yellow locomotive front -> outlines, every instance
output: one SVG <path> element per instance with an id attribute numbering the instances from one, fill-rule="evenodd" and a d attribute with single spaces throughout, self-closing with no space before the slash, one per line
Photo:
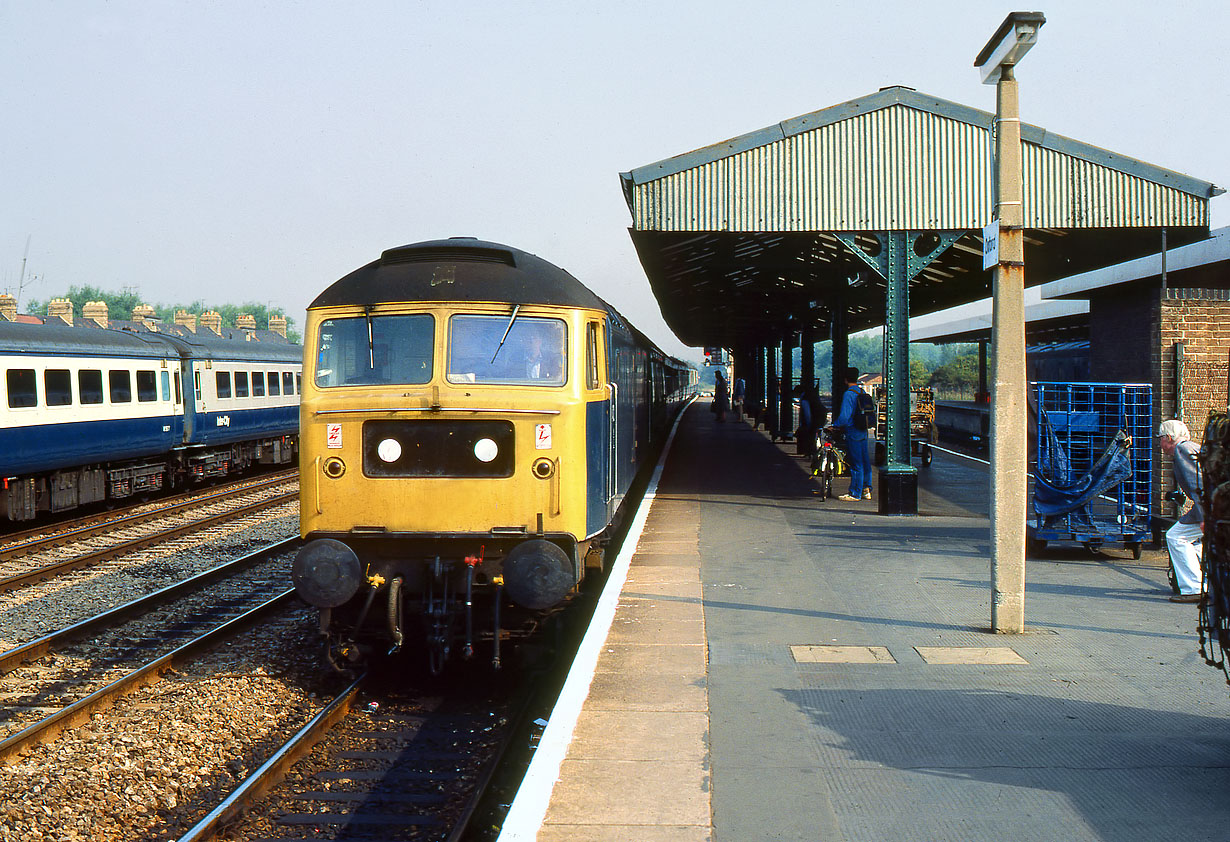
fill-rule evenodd
<path id="1" fill-rule="evenodd" d="M 593 443 L 592 406 L 604 406 L 609 391 L 602 375 L 605 311 L 520 286 L 513 302 L 472 299 L 500 291 L 458 281 L 476 268 L 432 254 L 430 272 L 417 261 L 390 260 L 387 252 L 381 262 L 406 274 L 405 262 L 419 270 L 394 301 L 388 293 L 323 296 L 308 311 L 301 418 L 301 532 L 306 542 L 295 561 L 293 575 L 300 596 L 320 608 L 333 663 L 356 660 L 378 645 L 398 650 L 406 639 L 424 640 L 433 668 L 440 668 L 456 641 L 468 657 L 477 640 L 493 640 L 498 664 L 501 594 L 521 608 L 523 623 L 565 601 L 582 578 L 594 519 L 587 511 L 587 449 Z M 432 285 L 441 275 L 451 282 Z"/>

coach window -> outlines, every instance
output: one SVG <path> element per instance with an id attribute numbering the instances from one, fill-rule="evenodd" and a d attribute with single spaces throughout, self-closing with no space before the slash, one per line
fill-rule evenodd
<path id="1" fill-rule="evenodd" d="M 36 376 L 35 371 L 30 369 L 9 369 L 6 374 L 9 408 L 37 407 Z"/>
<path id="2" fill-rule="evenodd" d="M 284 372 L 282 376 L 282 393 L 285 395 L 294 395 L 294 374 L 290 372 Z"/>
<path id="3" fill-rule="evenodd" d="M 194 385 L 195 401 L 200 402 L 202 399 L 202 394 L 201 375 L 199 371 L 194 371 Z"/>
<path id="4" fill-rule="evenodd" d="M 171 400 L 170 379 L 170 373 L 166 371 L 160 371 L 160 377 L 161 395 L 164 402 Z"/>
<path id="5" fill-rule="evenodd" d="M 111 404 L 131 402 L 132 398 L 130 372 L 126 370 L 111 370 L 109 374 L 109 395 Z"/>
<path id="6" fill-rule="evenodd" d="M 220 399 L 231 397 L 231 378 L 229 372 L 218 371 L 216 374 L 216 383 L 217 397 Z"/>
<path id="7" fill-rule="evenodd" d="M 450 319 L 448 358 L 446 376 L 450 383 L 459 383 L 560 386 L 566 382 L 565 350 L 566 332 L 563 320 L 535 317 L 518 317 L 515 313 L 508 315 L 456 315 Z"/>
<path id="8" fill-rule="evenodd" d="M 598 388 L 599 384 L 598 345 L 598 323 L 590 321 L 587 325 L 586 358 L 587 388 L 592 390 Z"/>
<path id="9" fill-rule="evenodd" d="M 253 397 L 264 397 L 265 393 L 264 383 L 265 383 L 263 372 L 252 372 L 251 377 L 251 389 Z"/>
<path id="10" fill-rule="evenodd" d="M 78 386 L 80 401 L 83 405 L 92 404 L 102 404 L 104 400 L 102 377 L 101 370 L 80 369 L 78 373 Z"/>
<path id="11" fill-rule="evenodd" d="M 245 398 L 249 396 L 248 380 L 248 376 L 247 372 L 235 372 L 235 398 Z"/>
<path id="12" fill-rule="evenodd" d="M 157 379 L 154 371 L 142 371 L 140 370 L 136 372 L 136 380 L 138 401 L 143 402 L 152 402 L 157 400 Z"/>
<path id="13" fill-rule="evenodd" d="M 58 406 L 71 405 L 73 401 L 71 385 L 71 373 L 67 370 L 49 369 L 44 372 L 44 382 L 46 401 L 46 406 Z"/>
<path id="14" fill-rule="evenodd" d="M 295 373 L 295 393 L 301 393 L 301 381 L 302 379 L 301 374 Z"/>
<path id="15" fill-rule="evenodd" d="M 280 396 L 280 384 L 278 372 L 267 372 L 268 392 L 269 396 Z"/>
<path id="16" fill-rule="evenodd" d="M 181 391 L 181 375 L 179 371 L 174 371 L 174 400 L 177 405 L 182 402 Z"/>

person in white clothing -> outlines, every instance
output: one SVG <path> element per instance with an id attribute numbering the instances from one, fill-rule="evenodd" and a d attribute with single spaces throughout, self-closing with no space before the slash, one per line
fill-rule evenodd
<path id="1" fill-rule="evenodd" d="M 1203 579 L 1200 556 L 1204 529 L 1204 515 L 1201 504 L 1201 478 L 1198 458 L 1199 448 L 1191 441 L 1188 428 L 1181 420 L 1170 419 L 1163 422 L 1158 430 L 1159 444 L 1165 454 L 1172 457 L 1175 486 L 1194 503 L 1166 533 L 1166 541 L 1179 592 L 1169 598 L 1174 602 L 1199 602 L 1202 597 Z"/>

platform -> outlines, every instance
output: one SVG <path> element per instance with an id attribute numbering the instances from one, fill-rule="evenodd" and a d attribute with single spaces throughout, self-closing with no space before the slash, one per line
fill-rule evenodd
<path id="1" fill-rule="evenodd" d="M 1027 564 L 1026 635 L 990 634 L 988 483 L 985 465 L 941 452 L 919 475 L 919 517 L 876 515 L 873 502 L 818 501 L 802 460 L 740 421 L 720 424 L 698 405 L 685 414 L 670 452 L 583 704 L 537 819 L 515 804 L 500 840 L 974 840 L 1133 840 L 1230 838 L 1230 687 L 1198 654 L 1195 605 L 1169 603 L 1164 554 L 1149 550 L 1139 562 L 1121 550 L 1094 556 L 1080 547 L 1052 547 Z"/>

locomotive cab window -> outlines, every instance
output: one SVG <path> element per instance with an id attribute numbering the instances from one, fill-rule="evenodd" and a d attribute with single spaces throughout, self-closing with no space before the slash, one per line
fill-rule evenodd
<path id="1" fill-rule="evenodd" d="M 563 320 L 537 317 L 519 317 L 514 313 L 508 316 L 456 315 L 450 321 L 448 362 L 446 376 L 450 383 L 553 386 L 562 386 L 566 380 L 566 330 Z"/>
<path id="2" fill-rule="evenodd" d="M 315 378 L 318 387 L 374 385 L 411 385 L 428 383 L 432 377 L 432 359 L 434 339 L 434 318 L 428 314 L 410 314 L 328 319 L 320 323 Z M 288 383 L 282 393 L 293 394 Z"/>
<path id="3" fill-rule="evenodd" d="M 587 388 L 591 390 L 598 388 L 600 382 L 599 375 L 598 346 L 598 322 L 588 322 L 586 333 L 586 358 Z"/>
<path id="4" fill-rule="evenodd" d="M 49 369 L 44 372 L 44 383 L 47 406 L 63 406 L 72 404 L 71 373 L 66 369 Z"/>
<path id="5" fill-rule="evenodd" d="M 9 369 L 6 373 L 6 380 L 8 396 L 8 404 L 10 408 L 37 407 L 37 387 L 36 374 L 33 369 Z"/>

